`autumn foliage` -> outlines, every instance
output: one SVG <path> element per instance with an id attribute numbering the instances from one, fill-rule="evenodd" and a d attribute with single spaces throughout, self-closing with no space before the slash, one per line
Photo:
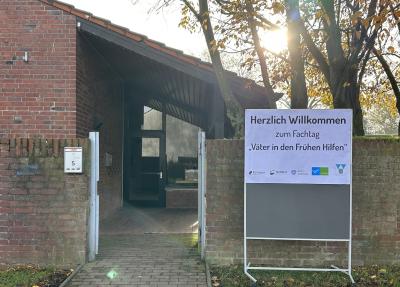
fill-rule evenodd
<path id="1" fill-rule="evenodd" d="M 286 101 L 291 108 L 317 107 L 352 108 L 354 117 L 354 130 L 356 135 L 365 135 L 364 118 L 372 110 L 382 110 L 394 120 L 400 112 L 400 90 L 399 86 L 400 66 L 400 2 L 396 0 L 219 0 L 164 0 L 163 6 L 177 1 L 182 4 L 182 17 L 180 26 L 190 30 L 201 29 L 205 33 L 210 54 L 223 53 L 236 53 L 241 60 L 240 67 L 255 71 L 254 76 L 266 88 L 267 94 L 272 95 L 278 92 L 284 92 Z M 263 40 L 263 35 L 271 31 L 287 31 L 287 48 L 280 51 L 270 51 L 264 41 L 274 41 L 274 38 Z"/>

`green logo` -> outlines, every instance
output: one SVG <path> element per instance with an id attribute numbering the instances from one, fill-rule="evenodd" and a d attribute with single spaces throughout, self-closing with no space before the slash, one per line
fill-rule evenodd
<path id="1" fill-rule="evenodd" d="M 320 167 L 320 175 L 323 175 L 328 176 L 329 174 L 329 168 L 327 167 Z"/>

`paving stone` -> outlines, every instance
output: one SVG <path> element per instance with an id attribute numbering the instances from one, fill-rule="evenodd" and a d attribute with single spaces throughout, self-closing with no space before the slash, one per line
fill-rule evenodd
<path id="1" fill-rule="evenodd" d="M 87 286 L 96 287 L 111 286 L 172 287 L 183 286 L 206 287 L 206 278 L 204 265 L 200 260 L 197 250 L 194 246 L 193 235 L 188 234 L 120 234 L 118 235 L 103 235 L 100 239 L 100 249 L 96 261 L 86 264 L 78 274 L 73 278 L 68 287 L 83 287 Z"/>

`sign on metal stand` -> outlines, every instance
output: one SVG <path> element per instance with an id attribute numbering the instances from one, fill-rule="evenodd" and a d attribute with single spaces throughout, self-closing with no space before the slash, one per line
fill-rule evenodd
<path id="1" fill-rule="evenodd" d="M 245 112 L 244 222 L 244 272 L 253 282 L 258 281 L 248 272 L 252 270 L 277 270 L 343 272 L 349 275 L 350 279 L 354 283 L 351 273 L 352 203 L 352 111 L 347 109 L 327 110 L 275 110 L 249 109 Z M 348 246 L 348 264 L 346 268 L 315 268 L 263 266 L 252 266 L 248 259 L 248 240 L 322 241 L 327 242 L 345 242 Z"/>

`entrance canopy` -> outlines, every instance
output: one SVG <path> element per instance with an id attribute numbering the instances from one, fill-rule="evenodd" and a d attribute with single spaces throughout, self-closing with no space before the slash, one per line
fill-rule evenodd
<path id="1" fill-rule="evenodd" d="M 136 97 L 140 97 L 145 105 L 161 111 L 164 104 L 165 112 L 170 115 L 202 128 L 207 131 L 210 137 L 221 138 L 225 136 L 224 128 L 226 121 L 225 105 L 219 91 L 215 74 L 210 63 L 204 62 L 197 58 L 186 55 L 181 51 L 168 47 L 161 43 L 149 39 L 145 36 L 138 34 L 84 11 L 79 10 L 70 5 L 50 0 L 40 0 L 43 2 L 65 11 L 77 17 L 77 25 L 79 33 L 102 57 L 106 59 L 110 66 L 120 77 L 125 82 L 126 86 L 134 91 Z M 268 97 L 274 97 L 265 93 L 265 89 L 249 79 L 242 78 L 231 72 L 227 72 L 227 77 L 236 98 L 243 108 L 258 108 L 263 107 L 268 108 Z"/>

